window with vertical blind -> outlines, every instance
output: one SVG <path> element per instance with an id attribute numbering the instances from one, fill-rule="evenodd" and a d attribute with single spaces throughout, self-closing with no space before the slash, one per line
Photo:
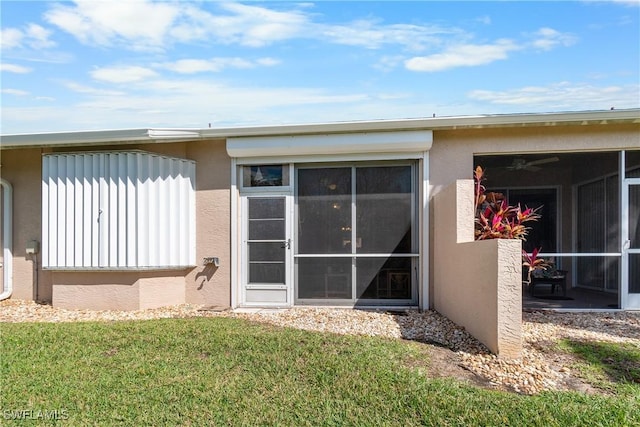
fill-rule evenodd
<path id="1" fill-rule="evenodd" d="M 42 203 L 43 228 L 42 233 L 42 264 L 45 269 L 158 269 L 181 268 L 195 265 L 195 165 L 193 161 L 138 151 L 97 152 L 49 154 L 43 156 Z"/>

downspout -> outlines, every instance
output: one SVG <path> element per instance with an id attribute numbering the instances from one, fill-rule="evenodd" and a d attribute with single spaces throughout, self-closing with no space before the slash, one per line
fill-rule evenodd
<path id="1" fill-rule="evenodd" d="M 3 261 L 3 290 L 0 296 L 0 301 L 8 298 L 11 296 L 13 289 L 12 260 L 13 262 L 12 251 L 12 188 L 11 184 L 0 177 L 0 184 L 3 190 Z"/>

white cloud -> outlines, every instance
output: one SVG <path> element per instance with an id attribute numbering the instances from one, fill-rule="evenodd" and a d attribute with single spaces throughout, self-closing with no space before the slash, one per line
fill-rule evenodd
<path id="1" fill-rule="evenodd" d="M 570 109 L 607 109 L 611 107 L 620 108 L 640 108 L 640 85 L 614 86 L 597 86 L 581 83 L 561 82 L 546 86 L 531 86 L 504 91 L 478 90 L 473 91 L 468 94 L 469 98 L 500 105 L 525 106 L 530 110 L 539 107 L 546 106 L 549 110 Z"/>
<path id="2" fill-rule="evenodd" d="M 534 39 L 530 44 L 535 48 L 543 50 L 550 50 L 556 47 L 561 46 L 567 47 L 576 43 L 578 39 L 574 35 L 567 33 L 562 33 L 554 29 L 545 27 L 540 29 L 532 35 Z"/>
<path id="3" fill-rule="evenodd" d="M 113 90 L 105 89 L 99 89 L 71 81 L 65 81 L 61 84 L 68 89 L 73 91 L 79 93 L 86 95 L 105 96 L 117 96 L 124 95 L 125 92 Z"/>
<path id="4" fill-rule="evenodd" d="M 316 39 L 331 43 L 377 49 L 387 45 L 395 45 L 412 50 L 421 50 L 441 43 L 444 35 L 463 34 L 459 29 L 428 25 L 392 24 L 386 25 L 372 19 L 334 24 L 327 24 L 314 21 L 315 15 L 308 11 L 304 4 L 286 4 L 289 10 L 278 10 L 260 5 L 229 2 L 208 2 L 215 12 L 200 8 L 198 3 L 183 2 L 163 3 L 153 3 L 145 1 L 125 2 L 101 2 L 82 0 L 72 5 L 56 4 L 45 14 L 46 21 L 75 36 L 82 43 L 101 46 L 119 46 L 134 50 L 164 50 L 174 43 L 188 43 L 201 40 L 208 43 L 235 44 L 256 48 L 295 38 Z"/>
<path id="5" fill-rule="evenodd" d="M 393 55 L 389 56 L 383 56 L 379 59 L 377 63 L 372 66 L 381 71 L 387 72 L 392 70 L 401 64 L 402 64 L 405 59 L 405 57 L 401 55 Z"/>
<path id="6" fill-rule="evenodd" d="M 170 63 L 165 63 L 157 64 L 157 66 L 179 73 L 190 74 L 209 71 L 212 72 L 220 72 L 224 67 L 248 68 L 252 65 L 248 61 L 237 58 L 219 58 L 217 59 L 204 60 L 196 59 L 186 59 L 180 60 Z"/>
<path id="7" fill-rule="evenodd" d="M 148 98 L 156 98 L 157 105 L 176 104 L 187 105 L 191 102 L 201 102 L 205 104 L 241 108 L 255 108 L 259 107 L 268 108 L 272 106 L 350 102 L 365 100 L 366 95 L 360 94 L 330 94 L 321 89 L 309 88 L 271 88 L 230 86 L 206 80 L 184 80 L 152 79 L 147 81 L 137 83 L 129 86 L 130 94 L 135 91 L 142 102 L 146 103 Z"/>
<path id="8" fill-rule="evenodd" d="M 29 92 L 23 90 L 7 88 L 6 89 L 2 89 L 1 91 L 3 94 L 7 94 L 17 96 L 25 96 L 29 95 Z"/>
<path id="9" fill-rule="evenodd" d="M 25 31 L 26 37 L 30 47 L 34 49 L 40 49 L 52 47 L 56 45 L 54 41 L 48 40 L 51 35 L 51 31 L 39 25 L 33 23 L 28 25 Z"/>
<path id="10" fill-rule="evenodd" d="M 321 38 L 339 44 L 364 47 L 371 49 L 377 49 L 385 45 L 400 45 L 412 50 L 421 50 L 440 43 L 443 35 L 461 34 L 461 30 L 443 28 L 435 26 L 424 26 L 405 24 L 382 25 L 372 20 L 359 20 L 343 25 L 318 25 L 317 30 Z"/>
<path id="11" fill-rule="evenodd" d="M 0 63 L 0 71 L 5 72 L 10 72 L 14 73 L 23 74 L 29 73 L 33 70 L 31 68 L 19 65 L 7 63 Z"/>
<path id="12" fill-rule="evenodd" d="M 22 132 L 24 128 L 31 132 L 41 129 L 48 131 L 81 129 L 103 129 L 116 122 L 119 127 L 205 127 L 210 121 L 217 126 L 293 122 L 297 120 L 308 122 L 310 116 L 319 121 L 326 119 L 343 120 L 346 109 L 368 107 L 371 96 L 357 92 L 331 92 L 324 89 L 303 87 L 277 88 L 226 85 L 208 80 L 162 79 L 152 79 L 128 84 L 125 92 L 106 91 L 70 82 L 64 83 L 67 88 L 86 95 L 82 101 L 63 107 L 58 103 L 48 108 L 23 108 L 3 107 L 3 118 L 10 126 L 3 130 L 8 133 Z M 36 127 L 25 114 L 37 112 L 41 120 Z M 390 100 L 382 100 L 388 109 Z M 60 111 L 65 113 L 62 117 Z"/>
<path id="13" fill-rule="evenodd" d="M 306 15 L 296 10 L 284 12 L 272 10 L 262 7 L 251 5 L 224 2 L 219 5 L 234 15 L 215 18 L 212 24 L 219 23 L 220 27 L 214 29 L 215 34 L 224 38 L 230 36 L 242 45 L 258 47 L 270 44 L 274 42 L 288 39 L 302 35 L 309 21 Z"/>
<path id="14" fill-rule="evenodd" d="M 281 61 L 277 59 L 268 57 L 263 57 L 265 58 L 260 58 L 256 60 L 256 63 L 263 66 L 274 66 L 278 65 L 282 62 Z"/>
<path id="15" fill-rule="evenodd" d="M 0 30 L 0 45 L 2 50 L 6 50 L 21 46 L 22 41 L 24 37 L 23 32 L 18 29 L 14 28 L 8 28 Z"/>
<path id="16" fill-rule="evenodd" d="M 640 0 L 607 0 L 613 3 L 621 4 L 627 6 L 640 6 Z"/>
<path id="17" fill-rule="evenodd" d="M 112 90 L 99 89 L 95 88 L 75 82 L 69 81 L 65 81 L 67 82 L 62 82 L 63 86 L 75 92 L 82 94 L 100 96 L 105 96 L 109 97 L 125 95 L 125 92 L 118 91 Z"/>
<path id="18" fill-rule="evenodd" d="M 548 27 L 544 27 L 529 35 L 532 40 L 528 42 L 518 42 L 508 39 L 502 39 L 490 44 L 461 44 L 449 46 L 443 52 L 430 55 L 413 57 L 404 61 L 404 65 L 408 70 L 426 72 L 437 72 L 459 67 L 464 67 L 484 65 L 500 60 L 504 60 L 508 58 L 510 52 L 522 50 L 530 48 L 547 51 L 560 46 L 568 47 L 576 43 L 578 39 L 572 34 L 564 33 Z"/>
<path id="19" fill-rule="evenodd" d="M 184 59 L 173 62 L 157 63 L 152 65 L 155 67 L 166 69 L 175 72 L 185 74 L 192 74 L 202 72 L 219 72 L 227 68 L 245 69 L 254 68 L 258 66 L 272 66 L 276 65 L 280 62 L 272 58 L 261 58 L 254 61 L 236 57 L 218 57 L 220 58 L 202 59 Z"/>
<path id="20" fill-rule="evenodd" d="M 51 31 L 37 24 L 30 23 L 25 26 L 24 29 L 10 28 L 2 29 L 0 34 L 1 40 L 1 46 L 3 50 L 9 50 L 17 48 L 30 48 L 35 50 L 39 50 L 52 47 L 57 44 L 48 38 L 51 36 Z"/>
<path id="21" fill-rule="evenodd" d="M 117 66 L 113 67 L 108 67 L 98 68 L 90 72 L 92 77 L 97 80 L 113 83 L 127 83 L 134 82 L 154 77 L 158 74 L 154 71 L 147 68 L 136 66 Z"/>
<path id="22" fill-rule="evenodd" d="M 45 14 L 45 19 L 76 37 L 80 42 L 93 45 L 108 46 L 119 45 L 135 50 L 162 50 L 175 41 L 186 42 L 201 40 L 207 41 L 216 40 L 222 43 L 235 43 L 255 47 L 263 46 L 272 42 L 297 36 L 307 22 L 307 17 L 298 11 L 284 12 L 275 11 L 262 7 L 224 2 L 215 5 L 225 13 L 214 15 L 187 2 L 163 3 L 153 3 L 145 1 L 125 2 L 99 2 L 83 0 L 71 6 L 63 5 L 56 5 Z"/>
<path id="23" fill-rule="evenodd" d="M 55 4 L 45 15 L 45 19 L 50 23 L 73 35 L 83 43 L 109 46 L 115 44 L 128 44 L 131 49 L 146 49 L 162 47 L 167 33 L 179 13 L 179 4 L 153 3 L 142 1 L 126 1 L 112 2 L 79 0 L 72 7 L 65 4 Z"/>
<path id="24" fill-rule="evenodd" d="M 521 49 L 522 48 L 510 40 L 505 39 L 501 39 L 492 44 L 477 45 L 469 44 L 459 45 L 453 46 L 440 53 L 427 56 L 414 57 L 405 61 L 405 67 L 411 71 L 434 72 L 447 70 L 452 68 L 485 65 L 498 60 L 503 60 L 507 58 L 509 52 Z"/>

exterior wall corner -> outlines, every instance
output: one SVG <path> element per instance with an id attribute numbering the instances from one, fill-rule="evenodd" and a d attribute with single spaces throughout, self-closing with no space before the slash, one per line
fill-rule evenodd
<path id="1" fill-rule="evenodd" d="M 473 241 L 473 181 L 461 180 L 453 183 L 434 196 L 434 308 L 454 322 L 464 327 L 475 337 L 482 342 L 495 354 L 506 357 L 519 357 L 522 349 L 521 336 L 521 242 L 516 240 L 495 240 Z"/>

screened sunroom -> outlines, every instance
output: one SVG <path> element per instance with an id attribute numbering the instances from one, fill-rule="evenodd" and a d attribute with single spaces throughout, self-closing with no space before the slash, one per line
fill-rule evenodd
<path id="1" fill-rule="evenodd" d="M 524 288 L 523 303 L 526 308 L 640 309 L 640 150 L 621 151 L 487 155 L 475 156 L 474 163 L 485 168 L 487 180 L 485 184 L 488 190 L 503 193 L 510 204 L 538 208 L 542 218 L 534 223 L 523 248 L 530 254 L 534 248 L 541 248 L 541 256 L 550 263 L 549 270 L 560 271 L 562 280 L 539 280 L 534 292 Z"/>

